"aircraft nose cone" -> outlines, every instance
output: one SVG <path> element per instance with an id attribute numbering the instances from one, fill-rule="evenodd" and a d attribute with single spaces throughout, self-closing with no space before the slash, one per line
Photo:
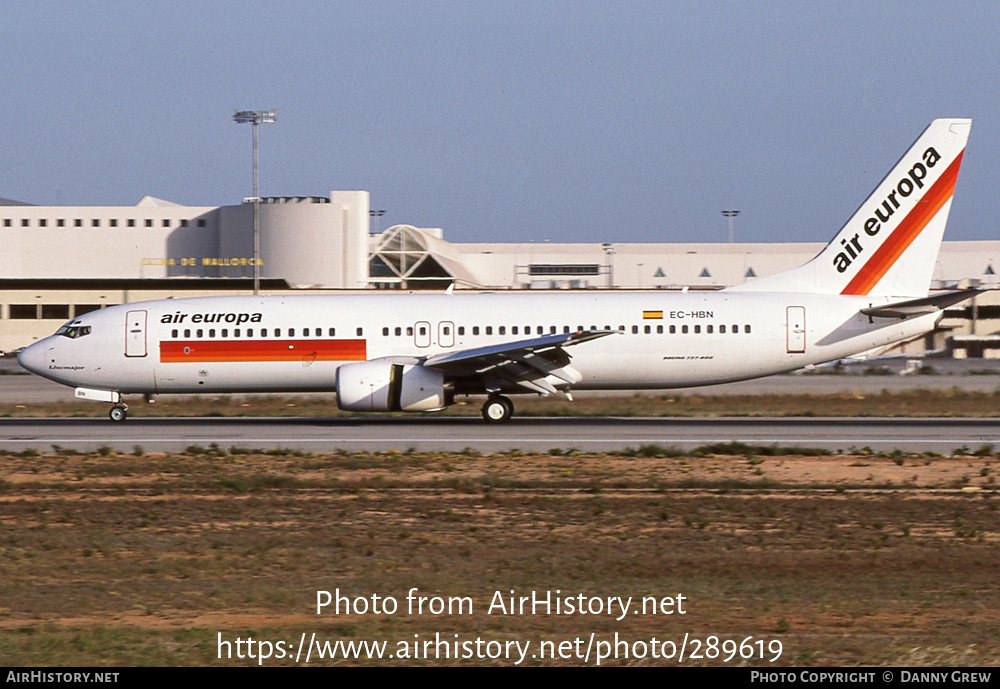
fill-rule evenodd
<path id="1" fill-rule="evenodd" d="M 27 347 L 20 352 L 17 357 L 18 363 L 24 368 L 33 373 L 41 375 L 45 366 L 45 353 L 44 348 L 40 342 Z"/>

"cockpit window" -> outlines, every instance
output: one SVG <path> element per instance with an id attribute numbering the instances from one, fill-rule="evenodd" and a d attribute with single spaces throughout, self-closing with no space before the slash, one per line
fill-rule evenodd
<path id="1" fill-rule="evenodd" d="M 63 326 L 56 332 L 56 335 L 60 335 L 72 339 L 83 337 L 91 333 L 91 326 L 87 325 L 81 325 L 78 323 L 71 323 Z"/>

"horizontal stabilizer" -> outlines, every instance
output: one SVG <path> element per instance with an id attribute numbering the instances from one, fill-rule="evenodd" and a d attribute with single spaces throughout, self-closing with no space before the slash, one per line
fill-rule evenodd
<path id="1" fill-rule="evenodd" d="M 873 318 L 883 318 L 906 319 L 929 314 L 937 312 L 954 304 L 967 300 L 984 291 L 980 289 L 969 289 L 944 292 L 923 298 L 909 300 L 861 309 L 861 313 Z"/>

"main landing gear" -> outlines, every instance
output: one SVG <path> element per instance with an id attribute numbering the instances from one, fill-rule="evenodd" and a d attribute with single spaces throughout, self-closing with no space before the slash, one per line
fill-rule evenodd
<path id="1" fill-rule="evenodd" d="M 513 404 L 509 398 L 499 395 L 488 397 L 482 408 L 482 416 L 487 422 L 494 423 L 502 423 L 507 421 L 511 418 L 514 408 Z"/>
<path id="2" fill-rule="evenodd" d="M 109 412 L 109 418 L 115 422 L 124 422 L 127 418 L 127 406 L 122 403 L 120 403 L 111 408 Z"/>

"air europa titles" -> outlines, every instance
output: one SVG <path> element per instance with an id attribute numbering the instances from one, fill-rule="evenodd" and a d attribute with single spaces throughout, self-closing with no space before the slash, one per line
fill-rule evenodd
<path id="1" fill-rule="evenodd" d="M 864 233 L 871 237 L 876 236 L 882 228 L 882 223 L 887 223 L 901 205 L 901 200 L 910 196 L 915 190 L 923 188 L 929 169 L 934 167 L 942 157 L 932 146 L 923 153 L 923 162 L 916 162 L 903 178 L 899 180 L 880 205 L 875 208 L 874 214 L 864 222 Z M 840 239 L 843 250 L 834 257 L 833 264 L 839 273 L 843 273 L 864 250 L 860 233 L 855 233 L 853 237 Z"/>
<path id="2" fill-rule="evenodd" d="M 258 323 L 262 321 L 262 313 L 199 313 L 189 314 L 177 312 L 173 314 L 164 314 L 161 318 L 160 322 L 164 324 L 175 324 L 184 323 L 186 319 L 190 316 L 190 323 L 226 323 L 238 325 L 246 323 Z"/>

